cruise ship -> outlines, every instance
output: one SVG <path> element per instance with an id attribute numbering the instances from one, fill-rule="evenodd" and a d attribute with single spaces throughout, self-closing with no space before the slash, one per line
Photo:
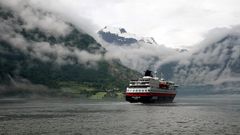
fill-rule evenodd
<path id="1" fill-rule="evenodd" d="M 138 103 L 136 102 L 145 103 L 156 103 L 169 102 L 173 102 L 177 92 L 176 89 L 178 87 L 175 83 L 171 81 L 167 81 L 162 78 L 164 77 L 162 77 L 159 79 L 156 75 L 154 76 L 152 75 L 152 71 L 148 70 L 147 70 L 142 78 L 139 78 L 135 80 L 131 80 L 127 88 L 126 87 L 125 95 L 126 101 L 130 102 L 131 103 Z"/>

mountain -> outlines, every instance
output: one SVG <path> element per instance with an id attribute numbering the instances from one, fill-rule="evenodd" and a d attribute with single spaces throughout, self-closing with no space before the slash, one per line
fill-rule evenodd
<path id="1" fill-rule="evenodd" d="M 157 45 L 157 42 L 153 39 L 155 38 L 149 37 L 141 37 L 134 34 L 129 33 L 123 28 L 119 28 L 115 27 L 105 26 L 104 28 L 98 31 L 98 35 L 106 42 L 112 44 L 121 45 L 130 45 L 136 43 L 143 43 L 148 44 Z"/>
<path id="2" fill-rule="evenodd" d="M 192 56 L 188 59 L 189 63 L 181 65 L 181 64 L 177 66 L 176 72 L 179 76 L 178 80 L 182 82 L 199 83 L 205 82 L 214 83 L 229 81 L 233 81 L 231 80 L 235 78 L 240 78 L 240 36 L 236 35 L 228 35 L 213 44 L 212 44 L 200 49 L 191 55 Z M 183 79 L 180 78 L 184 76 L 185 78 Z"/>
<path id="3" fill-rule="evenodd" d="M 103 58 L 107 50 L 98 43 L 97 43 L 95 39 L 83 31 L 78 29 L 72 24 L 63 20 L 52 13 L 36 10 L 28 6 L 23 6 L 23 9 L 19 12 L 11 8 L 0 6 L 0 30 L 1 34 L 0 39 L 0 96 L 9 95 L 27 94 L 36 93 L 40 94 L 47 93 L 56 95 L 88 93 L 87 94 L 103 90 L 116 88 L 117 89 L 124 90 L 124 88 L 127 84 L 129 79 L 133 77 L 137 77 L 141 74 L 124 66 L 117 60 L 111 60 L 107 61 Z M 29 16 L 25 16 L 26 11 Z M 41 21 L 45 19 L 47 21 Z"/>
<path id="4" fill-rule="evenodd" d="M 239 87 L 240 85 L 240 39 L 239 28 L 234 27 L 228 32 L 220 38 L 211 40 L 211 42 L 204 42 L 195 50 L 193 54 L 188 57 L 177 62 L 177 65 L 175 62 L 174 72 L 172 78 L 178 83 L 185 86 L 190 85 L 200 85 L 198 86 L 207 85 L 213 87 L 212 90 L 225 92 L 227 93 L 231 92 L 235 93 L 240 91 Z M 234 33 L 230 31 L 235 30 Z M 211 39 L 206 39 L 207 41 Z"/>

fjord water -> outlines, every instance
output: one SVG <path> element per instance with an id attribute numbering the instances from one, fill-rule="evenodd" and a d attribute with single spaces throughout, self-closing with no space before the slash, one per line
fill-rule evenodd
<path id="1" fill-rule="evenodd" d="M 214 95 L 216 96 L 188 97 L 176 97 L 176 98 L 174 103 L 161 104 L 132 104 L 122 101 L 85 101 L 77 99 L 47 99 L 37 100 L 15 99 L 2 99 L 0 106 L 0 134 L 64 134 L 81 134 L 86 135 L 91 134 L 95 135 L 116 134 L 140 134 L 144 135 L 149 134 L 201 134 L 240 134 L 240 95 Z"/>

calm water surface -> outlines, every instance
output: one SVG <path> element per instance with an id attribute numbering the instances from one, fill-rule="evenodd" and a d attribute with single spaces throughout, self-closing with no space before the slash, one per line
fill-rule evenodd
<path id="1" fill-rule="evenodd" d="M 122 101 L 82 101 L 78 99 L 46 99 L 29 101 L 29 100 L 18 100 L 10 99 L 6 100 L 2 99 L 0 101 L 0 134 L 18 134 L 22 135 L 31 134 L 48 134 L 52 135 L 59 134 L 65 135 L 66 134 L 81 134 L 86 135 L 90 134 L 95 135 L 117 134 L 121 135 L 126 134 L 139 134 L 143 135 L 152 134 L 156 135 L 163 134 L 201 134 L 205 135 L 222 134 L 229 134 L 236 135 L 240 134 L 240 95 L 222 95 L 220 96 L 190 97 L 178 97 L 175 99 L 175 103 L 161 104 L 151 104 L 147 105 L 141 104 L 132 104 Z"/>

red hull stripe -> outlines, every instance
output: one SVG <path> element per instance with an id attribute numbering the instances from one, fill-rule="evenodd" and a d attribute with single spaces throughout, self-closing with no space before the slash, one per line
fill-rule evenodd
<path id="1" fill-rule="evenodd" d="M 166 97 L 169 96 L 174 96 L 177 94 L 171 93 L 126 93 L 126 96 L 161 96 L 165 97 L 166 95 Z"/>

